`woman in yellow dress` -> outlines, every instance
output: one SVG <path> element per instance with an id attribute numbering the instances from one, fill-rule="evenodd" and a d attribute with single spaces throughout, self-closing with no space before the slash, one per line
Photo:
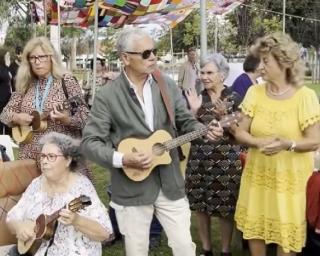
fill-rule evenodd
<path id="1" fill-rule="evenodd" d="M 247 93 L 241 107 L 244 117 L 239 126 L 233 129 L 234 135 L 239 142 L 247 144 L 249 148 L 246 164 L 241 181 L 240 192 L 236 208 L 235 219 L 238 229 L 242 231 L 245 239 L 249 239 L 249 245 L 252 256 L 266 256 L 266 244 L 273 243 L 278 244 L 277 255 L 281 256 L 288 255 L 293 256 L 300 252 L 305 243 L 306 235 L 306 182 L 313 169 L 312 151 L 316 150 L 320 142 L 319 129 L 320 112 L 318 99 L 314 91 L 302 85 L 304 73 L 304 67 L 299 55 L 299 49 L 296 43 L 287 35 L 276 33 L 258 40 L 251 50 L 261 58 L 260 68 L 265 84 L 252 86 Z"/>

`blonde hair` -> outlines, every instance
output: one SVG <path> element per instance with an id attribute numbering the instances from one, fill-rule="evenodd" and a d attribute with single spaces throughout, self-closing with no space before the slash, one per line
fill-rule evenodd
<path id="1" fill-rule="evenodd" d="M 37 77 L 33 72 L 30 64 L 28 59 L 29 55 L 36 47 L 40 46 L 45 54 L 51 55 L 51 74 L 54 78 L 58 80 L 62 78 L 67 71 L 63 66 L 60 57 L 47 37 L 35 37 L 28 41 L 23 51 L 21 60 L 21 64 L 19 68 L 17 73 L 16 84 L 17 92 L 22 93 L 20 94 L 25 94 L 28 90 L 33 84 Z"/>
<path id="2" fill-rule="evenodd" d="M 280 66 L 284 68 L 286 73 L 286 81 L 296 87 L 299 87 L 303 85 L 305 71 L 305 67 L 299 53 L 299 48 L 297 43 L 293 41 L 291 37 L 287 34 L 284 34 L 280 32 L 277 32 L 258 39 L 256 43 L 249 49 L 251 53 L 258 57 L 262 54 L 272 54 Z"/>

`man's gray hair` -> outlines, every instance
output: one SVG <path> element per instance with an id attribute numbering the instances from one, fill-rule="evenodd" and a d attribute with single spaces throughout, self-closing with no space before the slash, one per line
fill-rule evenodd
<path id="1" fill-rule="evenodd" d="M 70 157 L 72 160 L 70 165 L 70 169 L 71 171 L 75 171 L 79 165 L 83 164 L 84 162 L 83 156 L 82 156 L 80 148 L 80 140 L 75 139 L 67 135 L 60 133 L 55 132 L 51 132 L 42 137 L 39 142 L 41 149 L 42 149 L 45 144 L 53 144 L 57 146 L 60 150 L 64 157 Z"/>
<path id="2" fill-rule="evenodd" d="M 135 27 L 131 28 L 127 28 L 122 31 L 119 35 L 117 41 L 117 49 L 119 56 L 122 52 L 129 51 L 133 51 L 133 46 L 134 42 L 141 39 L 145 37 L 151 37 L 146 31 L 140 28 L 136 28 Z"/>
<path id="3" fill-rule="evenodd" d="M 200 65 L 202 69 L 206 64 L 212 63 L 217 67 L 218 71 L 218 72 L 222 74 L 224 78 L 224 80 L 226 79 L 229 73 L 230 69 L 229 65 L 225 57 L 219 53 L 216 53 L 209 55 L 202 60 Z"/>

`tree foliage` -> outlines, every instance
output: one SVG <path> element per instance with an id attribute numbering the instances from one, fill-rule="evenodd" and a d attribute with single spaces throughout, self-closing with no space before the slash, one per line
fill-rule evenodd
<path id="1" fill-rule="evenodd" d="M 237 32 L 234 36 L 233 40 L 244 48 L 253 43 L 256 38 L 268 33 L 282 29 L 282 16 L 283 0 L 247 0 L 245 3 L 250 6 L 242 6 L 242 8 L 238 8 L 233 12 L 228 15 L 228 20 L 237 28 Z M 286 32 L 290 34 L 295 41 L 303 43 L 306 47 L 312 45 L 318 48 L 320 41 L 320 23 L 308 21 L 309 20 L 286 16 Z M 287 14 L 309 18 L 320 19 L 320 1 L 306 0 L 302 1 L 298 0 L 287 0 L 286 11 Z"/>
<path id="2" fill-rule="evenodd" d="M 176 27 L 172 29 L 172 40 L 174 43 L 174 52 L 180 52 L 190 46 L 199 46 L 200 41 L 199 36 L 200 38 L 200 16 L 198 11 L 194 10 L 183 22 L 179 23 Z M 159 40 L 158 47 L 160 51 L 169 52 L 170 50 L 170 31 L 166 31 L 168 32 Z"/>

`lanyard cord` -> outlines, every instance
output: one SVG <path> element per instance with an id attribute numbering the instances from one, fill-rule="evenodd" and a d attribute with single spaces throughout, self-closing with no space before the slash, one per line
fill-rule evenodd
<path id="1" fill-rule="evenodd" d="M 43 110 L 45 101 L 49 93 L 49 91 L 51 87 L 53 81 L 53 77 L 50 75 L 47 80 L 46 83 L 45 89 L 41 97 L 40 94 L 40 84 L 39 80 L 37 81 L 36 86 L 35 104 L 36 109 L 38 112 L 42 112 Z"/>

